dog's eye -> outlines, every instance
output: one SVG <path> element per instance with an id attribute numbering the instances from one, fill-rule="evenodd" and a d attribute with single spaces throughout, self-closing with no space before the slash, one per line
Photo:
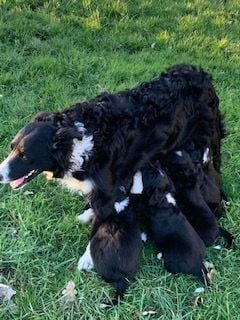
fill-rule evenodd
<path id="1" fill-rule="evenodd" d="M 20 152 L 19 154 L 20 155 L 18 156 L 24 160 L 28 160 L 26 154 L 24 152 Z"/>

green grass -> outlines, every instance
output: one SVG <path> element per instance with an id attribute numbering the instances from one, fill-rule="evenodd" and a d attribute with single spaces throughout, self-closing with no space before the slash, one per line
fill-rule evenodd
<path id="1" fill-rule="evenodd" d="M 54 184 L 49 184 L 42 178 L 38 178 L 17 194 L 6 186 L 0 187 L 0 282 L 10 284 L 17 292 L 14 300 L 18 308 L 13 312 L 5 304 L 0 304 L 0 319 L 60 320 L 65 319 L 158 319 L 231 320 L 240 319 L 240 309 L 239 268 L 240 264 L 239 237 L 240 137 L 239 103 L 240 93 L 240 27 L 239 0 L 205 0 L 182 1 L 144 0 L 84 0 L 80 1 L 0 0 L 0 7 L 0 159 L 7 155 L 10 138 L 39 111 L 61 109 L 78 101 L 89 98 L 104 90 L 115 91 L 132 86 L 156 76 L 166 67 L 175 63 L 184 62 L 200 65 L 213 74 L 216 87 L 221 100 L 221 110 L 225 115 L 229 133 L 223 145 L 223 184 L 231 201 L 220 223 L 236 235 L 236 247 L 231 250 L 217 251 L 211 248 L 207 252 L 207 259 L 215 263 L 217 271 L 213 285 L 203 295 L 203 306 L 194 306 L 195 295 L 193 291 L 199 284 L 189 276 L 170 276 L 156 259 L 153 247 L 149 243 L 144 247 L 139 271 L 135 282 L 131 284 L 123 302 L 113 310 L 101 310 L 98 304 L 112 293 L 112 289 L 98 277 L 94 271 L 86 274 L 75 271 L 77 262 L 87 243 L 90 227 L 77 224 L 75 217 L 83 208 L 83 200 Z M 68 280 L 74 280 L 78 294 L 76 304 L 65 307 L 58 300 Z M 157 313 L 152 316 L 143 316 L 142 311 L 153 310 Z M 33 191 L 34 195 L 25 195 L 26 190 Z"/>

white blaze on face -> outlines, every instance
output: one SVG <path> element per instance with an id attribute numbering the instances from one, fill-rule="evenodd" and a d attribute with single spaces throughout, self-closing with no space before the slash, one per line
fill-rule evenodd
<path id="1" fill-rule="evenodd" d="M 166 198 L 168 202 L 169 203 L 175 206 L 176 204 L 176 202 L 174 198 L 171 194 L 172 193 L 168 193 L 166 196 Z"/>
<path id="2" fill-rule="evenodd" d="M 9 163 L 12 157 L 11 153 L 0 165 L 0 183 L 8 183 L 10 181 L 9 176 L 10 169 L 9 168 Z"/>
<path id="3" fill-rule="evenodd" d="M 130 193 L 135 194 L 141 194 L 143 190 L 143 184 L 142 175 L 141 171 L 137 171 L 134 176 L 133 179 L 133 183 Z"/>

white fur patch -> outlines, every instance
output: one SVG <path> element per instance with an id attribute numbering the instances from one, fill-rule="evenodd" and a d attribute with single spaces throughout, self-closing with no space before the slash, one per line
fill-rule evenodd
<path id="1" fill-rule="evenodd" d="M 2 176 L 2 180 L 1 178 L 0 183 L 8 183 L 10 181 L 9 178 L 9 163 L 11 159 L 11 158 L 10 154 L 0 165 L 0 175 Z"/>
<path id="2" fill-rule="evenodd" d="M 143 188 L 142 173 L 139 171 L 137 171 L 134 176 L 133 179 L 133 183 L 130 193 L 135 194 L 141 194 L 143 190 Z"/>
<path id="3" fill-rule="evenodd" d="M 157 259 L 160 260 L 162 259 L 162 253 L 160 251 L 157 255 Z"/>
<path id="4" fill-rule="evenodd" d="M 93 218 L 94 216 L 94 212 L 92 208 L 88 208 L 90 209 L 85 210 L 83 213 L 78 215 L 77 217 L 78 221 L 79 221 L 84 224 L 86 224 L 90 222 Z"/>
<path id="5" fill-rule="evenodd" d="M 217 245 L 213 247 L 213 248 L 217 250 L 221 250 L 222 249 L 221 245 Z"/>
<path id="6" fill-rule="evenodd" d="M 119 213 L 122 211 L 128 206 L 129 202 L 129 198 L 128 197 L 126 198 L 120 202 L 116 202 L 114 203 L 114 207 L 118 214 Z"/>
<path id="7" fill-rule="evenodd" d="M 182 151 L 177 151 L 174 153 L 180 157 L 182 157 Z"/>
<path id="8" fill-rule="evenodd" d="M 207 147 L 203 155 L 203 164 L 205 164 L 209 162 L 210 160 L 209 152 L 209 148 Z"/>
<path id="9" fill-rule="evenodd" d="M 72 165 L 70 169 L 70 172 L 81 170 L 83 162 L 84 162 L 84 156 L 87 160 L 92 150 L 94 145 L 93 140 L 93 136 L 90 136 L 84 135 L 82 139 L 83 140 L 73 139 L 73 146 L 72 153 L 70 161 L 71 161 Z"/>
<path id="10" fill-rule="evenodd" d="M 141 235 L 141 240 L 144 242 L 148 241 L 147 240 L 147 234 L 144 232 L 142 232 Z"/>
<path id="11" fill-rule="evenodd" d="M 90 250 L 90 242 L 89 242 L 84 253 L 80 258 L 79 260 L 77 269 L 80 271 L 82 270 L 89 271 L 94 268 L 94 266 Z"/>
<path id="12" fill-rule="evenodd" d="M 171 194 L 172 193 L 168 193 L 166 196 L 166 198 L 168 202 L 169 203 L 173 204 L 175 207 L 176 203 L 176 202 L 174 198 Z"/>
<path id="13" fill-rule="evenodd" d="M 86 130 L 83 123 L 81 122 L 74 122 L 74 126 L 76 127 L 78 131 L 84 133 Z"/>

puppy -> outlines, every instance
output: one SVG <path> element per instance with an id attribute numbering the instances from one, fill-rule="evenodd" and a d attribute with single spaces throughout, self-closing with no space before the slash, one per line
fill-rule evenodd
<path id="1" fill-rule="evenodd" d="M 207 204 L 202 195 L 202 187 L 204 183 L 204 177 L 207 178 L 203 171 L 202 166 L 194 164 L 189 154 L 183 150 L 178 150 L 169 155 L 165 164 L 169 175 L 174 182 L 176 189 L 176 194 L 178 205 L 191 224 L 204 242 L 206 246 L 212 246 L 219 235 L 225 236 L 227 232 L 230 235 L 227 231 L 218 227 L 215 216 Z M 228 247 L 230 245 L 229 240 L 231 239 L 227 239 L 228 243 Z"/>
<path id="2" fill-rule="evenodd" d="M 118 198 L 118 202 L 114 203 L 115 210 L 115 214 L 110 215 L 106 220 L 98 221 L 99 217 L 97 215 L 93 225 L 93 235 L 90 242 L 90 250 L 94 267 L 101 277 L 107 282 L 112 284 L 116 291 L 116 294 L 112 301 L 113 306 L 118 302 L 118 298 L 122 298 L 129 283 L 134 277 L 137 271 L 139 257 L 142 247 L 142 243 L 140 230 L 136 216 L 136 215 L 130 203 L 129 205 L 129 199 L 123 191 Z"/>
<path id="3" fill-rule="evenodd" d="M 145 211 L 144 213 L 147 217 L 153 239 L 157 247 L 158 252 L 161 252 L 163 257 L 165 267 L 170 272 L 174 274 L 179 273 L 191 274 L 198 277 L 204 282 L 208 282 L 208 278 L 207 271 L 203 263 L 205 248 L 204 243 L 187 220 L 178 207 L 174 197 L 175 191 L 172 183 L 165 172 L 161 168 L 157 162 L 154 167 L 150 165 L 146 166 L 141 170 L 142 174 L 143 184 L 142 199 L 145 205 Z"/>

